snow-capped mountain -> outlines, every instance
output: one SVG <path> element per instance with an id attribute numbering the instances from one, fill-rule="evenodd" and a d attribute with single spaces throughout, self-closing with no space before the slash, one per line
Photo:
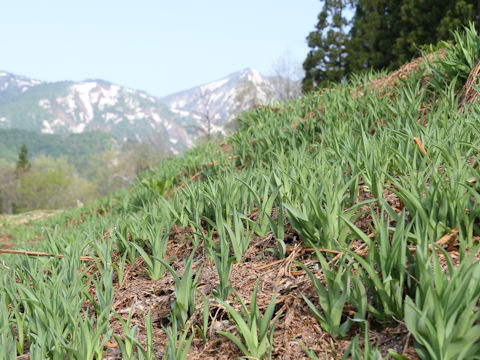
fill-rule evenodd
<path id="1" fill-rule="evenodd" d="M 10 95 L 22 93 L 34 86 L 39 85 L 42 81 L 32 79 L 22 76 L 6 73 L 8 72 L 0 72 L 0 98 L 8 93 Z"/>
<path id="2" fill-rule="evenodd" d="M 168 106 L 158 99 L 142 92 L 115 85 L 102 80 L 95 80 L 80 82 L 67 82 L 45 83 L 33 81 L 14 75 L 3 73 L 7 75 L 0 77 L 0 86 L 8 84 L 0 94 L 0 128 L 15 128 L 31 130 L 49 134 L 58 133 L 80 133 L 97 130 L 108 133 L 121 140 L 143 141 L 147 138 L 164 142 L 165 148 L 177 153 L 193 145 L 192 137 L 183 126 L 182 118 L 169 110 Z"/>
<path id="3" fill-rule="evenodd" d="M 176 154 L 192 146 L 198 136 L 204 135 L 225 134 L 227 129 L 231 127 L 239 113 L 252 108 L 254 104 L 265 104 L 281 98 L 279 78 L 262 76 L 257 70 L 245 69 L 216 81 L 160 99 L 143 92 L 116 85 L 103 80 L 90 80 L 79 82 L 68 81 L 48 83 L 0 71 L 0 129 L 25 129 L 47 134 L 83 133 L 89 131 L 102 131 L 121 141 L 131 140 L 141 142 L 147 140 L 162 144 L 164 148 Z"/>
<path id="4" fill-rule="evenodd" d="M 231 74 L 221 79 L 188 90 L 173 94 L 163 98 L 162 100 L 169 105 L 171 110 L 185 118 L 189 118 L 194 127 L 201 130 L 204 133 L 225 133 L 226 130 L 240 113 L 253 107 L 254 104 L 267 104 L 278 98 L 275 83 L 272 79 L 262 76 L 258 71 L 250 69 L 244 69 L 244 70 Z M 210 132 L 207 124 L 210 123 Z"/>

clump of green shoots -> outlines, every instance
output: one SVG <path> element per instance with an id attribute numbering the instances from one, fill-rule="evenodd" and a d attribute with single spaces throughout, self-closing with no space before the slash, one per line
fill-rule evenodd
<path id="1" fill-rule="evenodd" d="M 195 301 L 196 285 L 203 266 L 203 264 L 198 270 L 194 276 L 192 272 L 193 257 L 196 251 L 192 251 L 192 254 L 185 260 L 184 271 L 181 278 L 171 266 L 162 260 L 162 263 L 171 274 L 174 279 L 176 287 L 175 292 L 175 301 L 172 305 L 172 322 L 174 318 L 179 324 L 180 328 L 184 327 L 187 321 L 193 314 L 195 310 Z"/>
<path id="2" fill-rule="evenodd" d="M 350 298 L 351 291 L 351 269 L 347 263 L 346 256 L 341 256 L 337 269 L 332 269 L 323 255 L 315 248 L 316 255 L 320 262 L 320 267 L 326 282 L 325 286 L 305 265 L 300 262 L 296 262 L 309 276 L 317 293 L 320 310 L 304 293 L 302 296 L 322 328 L 335 337 L 344 337 L 352 324 L 349 318 L 345 319 L 342 323 L 343 311 L 345 305 Z"/>
<path id="3" fill-rule="evenodd" d="M 380 322 L 390 321 L 395 318 L 397 319 L 402 318 L 404 305 L 404 294 L 406 285 L 407 249 L 407 242 L 409 227 L 405 222 L 405 214 L 403 213 L 399 220 L 395 229 L 391 229 L 388 225 L 388 216 L 386 221 L 379 219 L 372 210 L 372 216 L 376 233 L 373 241 L 358 228 L 348 220 L 344 219 L 355 235 L 359 237 L 368 247 L 368 252 L 365 258 L 352 251 L 347 251 L 362 268 L 358 268 L 357 273 L 368 288 L 373 297 L 373 305 L 368 304 L 368 311 L 376 317 Z M 384 218 L 383 211 L 380 218 Z"/>
<path id="4" fill-rule="evenodd" d="M 164 216 L 159 219 L 155 218 L 136 221 L 141 229 L 143 229 L 141 233 L 145 235 L 145 244 L 149 253 L 143 249 L 143 247 L 136 243 L 132 242 L 131 244 L 138 252 L 145 262 L 147 274 L 154 281 L 159 279 L 164 276 L 165 267 L 159 259 L 163 260 L 166 254 L 168 244 L 170 229 L 173 224 L 168 224 Z"/>
<path id="5" fill-rule="evenodd" d="M 179 328 L 178 322 L 174 314 L 172 317 L 172 322 L 170 326 L 164 329 L 166 333 L 167 337 L 167 343 L 165 348 L 164 359 L 167 360 L 186 360 L 188 357 L 188 353 L 192 342 L 195 335 L 195 331 L 192 331 L 191 335 L 187 339 L 189 327 L 185 327 L 182 331 L 180 326 Z"/>
<path id="6" fill-rule="evenodd" d="M 414 299 L 408 295 L 405 302 L 405 321 L 407 327 L 414 337 L 416 342 L 416 350 L 420 357 L 426 359 L 471 359 L 480 356 L 480 345 L 478 341 L 480 334 L 480 325 L 477 324 L 480 314 L 477 309 L 477 305 L 480 298 L 480 264 L 473 261 L 472 256 L 466 259 L 455 269 L 448 254 L 443 248 L 435 245 L 434 250 L 430 255 L 417 246 L 416 253 L 416 276 L 419 281 L 416 288 Z M 443 271 L 440 261 L 437 250 L 447 262 L 447 269 Z"/>
<path id="7" fill-rule="evenodd" d="M 257 296 L 259 280 L 258 278 L 253 292 L 249 309 L 245 303 L 237 293 L 237 296 L 241 303 L 241 312 L 239 312 L 231 305 L 221 300 L 217 300 L 221 306 L 225 307 L 229 315 L 233 320 L 237 326 L 238 337 L 231 333 L 224 331 L 217 331 L 220 335 L 224 336 L 236 344 L 246 357 L 251 358 L 262 359 L 270 353 L 273 342 L 273 333 L 275 325 L 278 320 L 280 314 L 278 314 L 272 324 L 271 323 L 275 308 L 276 300 L 276 295 L 273 296 L 269 304 L 262 317 L 257 303 Z"/>

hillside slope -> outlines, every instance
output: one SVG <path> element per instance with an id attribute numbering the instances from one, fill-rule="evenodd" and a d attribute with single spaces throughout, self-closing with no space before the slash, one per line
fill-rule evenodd
<path id="1" fill-rule="evenodd" d="M 480 239 L 480 132 L 478 103 L 464 101 L 463 91 L 474 91 L 478 78 L 466 82 L 470 74 L 478 74 L 479 68 L 465 62 L 463 40 L 469 39 L 471 58 L 480 57 L 480 37 L 471 28 L 447 49 L 444 59 L 437 57 L 399 79 L 386 91 L 373 85 L 374 76 L 365 76 L 275 107 L 265 107 L 243 114 L 240 129 L 223 143 L 210 143 L 187 152 L 184 157 L 167 159 L 157 170 L 143 174 L 135 186 L 101 201 L 23 228 L 1 228 L 8 239 L 41 240 L 36 248 L 46 256 L 4 255 L 0 273 L 0 347 L 13 357 L 24 353 L 53 358 L 187 358 L 195 359 L 214 358 L 306 358 L 382 358 L 393 352 L 399 358 L 448 359 L 480 357 L 477 303 L 480 299 L 480 268 L 478 243 Z M 452 82 L 452 64 L 457 63 L 458 83 Z"/>

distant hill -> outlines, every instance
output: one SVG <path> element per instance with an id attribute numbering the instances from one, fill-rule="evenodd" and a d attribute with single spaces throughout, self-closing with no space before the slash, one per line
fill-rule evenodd
<path id="1" fill-rule="evenodd" d="M 0 129 L 0 157 L 12 161 L 16 161 L 20 147 L 23 143 L 27 144 L 30 159 L 41 156 L 48 156 L 55 157 L 65 156 L 74 158 L 88 156 L 109 149 L 119 142 L 110 135 L 99 131 L 87 132 L 79 134 L 44 134 L 29 130 L 17 129 Z"/>
<path id="2" fill-rule="evenodd" d="M 253 107 L 254 104 L 265 104 L 280 98 L 278 78 L 264 77 L 257 70 L 246 69 L 209 83 L 159 99 L 144 92 L 116 85 L 103 80 L 88 80 L 80 82 L 65 81 L 49 83 L 5 72 L 0 72 L 0 129 L 19 129 L 31 131 L 37 134 L 79 134 L 100 131 L 121 142 L 130 141 L 157 143 L 168 152 L 175 154 L 181 153 L 186 149 L 192 147 L 196 139 L 206 127 L 208 117 L 212 126 L 212 133 L 225 134 L 227 128 L 232 127 L 238 114 Z M 16 149 L 9 148 L 4 143 L 0 155 L 8 153 L 10 158 Z M 85 142 L 95 141 L 95 138 Z"/>
<path id="3" fill-rule="evenodd" d="M 95 80 L 80 82 L 65 82 L 45 83 L 37 81 L 30 81 L 26 78 L 4 72 L 0 72 L 0 129 L 17 128 L 47 134 L 57 134 L 80 133 L 91 131 L 101 131 L 109 134 L 119 140 L 132 140 L 141 141 L 147 138 L 155 138 L 165 143 L 165 148 L 173 153 L 177 153 L 192 145 L 191 137 L 184 128 L 180 117 L 169 110 L 168 106 L 159 100 L 143 92 L 130 89 L 109 83 L 102 80 Z"/>

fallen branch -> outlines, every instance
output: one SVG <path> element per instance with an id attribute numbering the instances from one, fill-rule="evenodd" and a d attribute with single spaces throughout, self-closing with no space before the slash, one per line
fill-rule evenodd
<path id="1" fill-rule="evenodd" d="M 64 255 L 58 254 L 58 255 L 42 252 L 30 251 L 20 250 L 0 249 L 0 254 L 15 254 L 19 255 L 36 256 L 53 257 L 64 258 Z M 80 261 L 93 261 L 96 259 L 95 258 L 88 256 L 80 256 Z"/>

